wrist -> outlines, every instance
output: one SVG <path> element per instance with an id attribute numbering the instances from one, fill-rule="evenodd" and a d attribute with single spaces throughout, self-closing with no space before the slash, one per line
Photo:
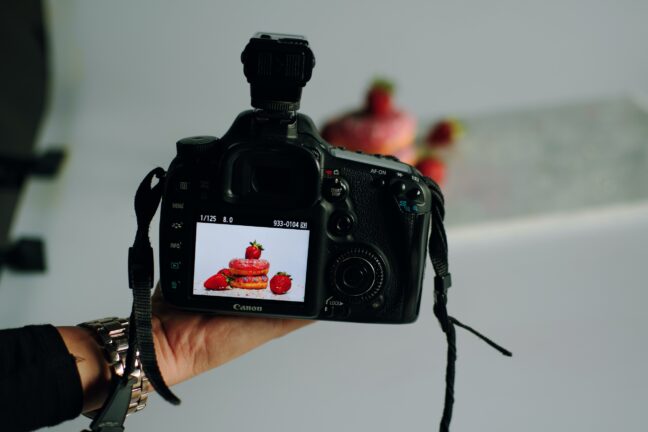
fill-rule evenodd
<path id="1" fill-rule="evenodd" d="M 78 324 L 78 326 L 89 330 L 102 349 L 103 354 L 109 366 L 111 375 L 110 386 L 111 393 L 118 380 L 121 384 L 119 392 L 113 395 L 124 401 L 124 391 L 130 392 L 130 400 L 127 406 L 127 410 L 123 415 L 129 415 L 145 408 L 151 386 L 143 371 L 138 350 L 130 346 L 129 335 L 129 318 L 106 317 L 101 319 L 93 320 Z M 109 406 L 85 413 L 87 417 L 94 418 L 98 414 L 106 414 L 116 409 L 121 410 L 112 402 Z M 134 355 L 132 366 L 128 366 L 128 358 L 130 354 Z"/>
<path id="2" fill-rule="evenodd" d="M 103 349 L 96 340 L 91 330 L 85 328 L 73 326 L 57 327 L 57 328 L 68 350 L 75 358 L 81 382 L 83 394 L 83 412 L 89 411 L 100 408 L 107 397 L 110 388 L 111 372 L 110 367 L 104 356 Z"/>

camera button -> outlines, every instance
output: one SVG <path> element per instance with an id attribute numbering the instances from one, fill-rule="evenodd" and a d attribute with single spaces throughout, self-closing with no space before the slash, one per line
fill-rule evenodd
<path id="1" fill-rule="evenodd" d="M 380 309 L 384 305 L 385 299 L 383 295 L 379 295 L 373 299 L 370 304 L 373 309 Z"/>
<path id="2" fill-rule="evenodd" d="M 407 193 L 407 198 L 411 200 L 415 201 L 418 203 L 422 203 L 420 202 L 424 201 L 424 196 L 423 192 L 420 187 L 414 187 L 416 188 L 410 189 Z"/>
<path id="3" fill-rule="evenodd" d="M 330 305 L 326 305 L 322 310 L 322 314 L 324 317 L 331 318 L 334 316 L 334 307 Z"/>
<path id="4" fill-rule="evenodd" d="M 327 305 L 323 307 L 322 313 L 324 317 L 333 319 L 340 318 L 347 318 L 350 314 L 350 310 L 348 306 L 342 303 L 338 305 Z"/>
<path id="5" fill-rule="evenodd" d="M 196 136 L 182 139 L 176 143 L 176 147 L 178 156 L 192 158 L 203 155 L 214 147 L 218 142 L 218 138 L 211 136 Z"/>
<path id="6" fill-rule="evenodd" d="M 190 182 L 187 180 L 179 180 L 175 182 L 176 190 L 180 192 L 185 192 L 189 190 L 190 188 Z"/>
<path id="7" fill-rule="evenodd" d="M 400 180 L 396 181 L 391 184 L 391 189 L 394 194 L 402 194 L 407 189 L 407 185 L 404 181 Z"/>
<path id="8" fill-rule="evenodd" d="M 376 187 L 381 188 L 387 185 L 387 181 L 384 177 L 380 176 L 381 177 L 375 176 L 372 182 L 372 184 Z"/>
<path id="9" fill-rule="evenodd" d="M 352 230 L 354 225 L 354 218 L 349 213 L 334 213 L 331 218 L 329 226 L 333 234 L 338 235 L 345 235 L 349 234 Z"/>
<path id="10" fill-rule="evenodd" d="M 339 177 L 333 177 L 325 180 L 324 184 L 323 193 L 324 196 L 327 201 L 334 202 L 343 201 L 346 197 L 348 193 L 348 185 L 344 180 Z"/>

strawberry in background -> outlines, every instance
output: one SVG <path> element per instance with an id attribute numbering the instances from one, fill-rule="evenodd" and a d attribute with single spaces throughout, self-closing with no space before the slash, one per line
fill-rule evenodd
<path id="1" fill-rule="evenodd" d="M 436 123 L 430 130 L 425 140 L 427 147 L 432 148 L 447 147 L 453 145 L 464 136 L 465 131 L 461 122 L 454 118 L 444 118 Z"/>
<path id="2" fill-rule="evenodd" d="M 393 100 L 394 86 L 390 81 L 384 80 L 375 80 L 367 93 L 366 107 L 369 113 L 376 117 L 388 116 L 395 112 L 395 109 L 393 105 Z"/>
<path id="3" fill-rule="evenodd" d="M 422 154 L 419 158 L 416 167 L 422 174 L 432 179 L 438 184 L 442 186 L 445 180 L 446 174 L 446 164 L 452 155 L 453 149 L 456 144 L 463 136 L 465 132 L 463 126 L 459 120 L 452 118 L 444 118 L 433 125 L 426 137 Z"/>
<path id="4" fill-rule="evenodd" d="M 445 163 L 436 157 L 429 155 L 419 160 L 415 167 L 425 176 L 430 178 L 436 182 L 440 186 L 444 183 L 446 171 L 446 167 Z"/>

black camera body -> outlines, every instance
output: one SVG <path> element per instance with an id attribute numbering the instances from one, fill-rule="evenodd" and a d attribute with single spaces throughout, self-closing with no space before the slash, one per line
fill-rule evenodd
<path id="1" fill-rule="evenodd" d="M 308 116 L 296 113 L 302 89 L 310 77 L 315 62 L 307 41 L 301 37 L 266 33 L 254 35 L 243 53 L 244 71 L 251 85 L 252 104 L 256 109 L 241 113 L 222 139 L 204 136 L 181 139 L 177 144 L 177 153 L 168 170 L 164 186 L 160 224 L 160 259 L 162 292 L 166 301 L 180 308 L 210 312 L 375 323 L 408 323 L 418 317 L 431 219 L 432 194 L 418 170 L 389 156 L 363 154 L 333 147 L 322 139 Z"/>

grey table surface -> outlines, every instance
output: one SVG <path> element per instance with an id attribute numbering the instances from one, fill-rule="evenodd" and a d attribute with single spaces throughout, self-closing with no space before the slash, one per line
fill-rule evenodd
<path id="1" fill-rule="evenodd" d="M 448 179 L 445 187 L 448 223 L 452 226 L 508 220 L 597 208 L 628 203 L 636 203 L 648 200 L 648 113 L 630 99 L 618 98 L 489 114 L 465 119 L 467 131 L 466 138 L 458 144 L 448 164 Z"/>

